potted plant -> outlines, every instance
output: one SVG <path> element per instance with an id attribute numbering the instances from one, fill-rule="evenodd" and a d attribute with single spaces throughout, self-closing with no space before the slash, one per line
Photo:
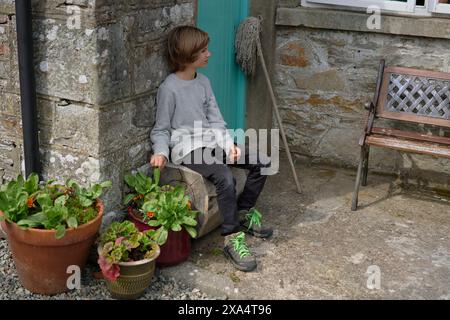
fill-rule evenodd
<path id="1" fill-rule="evenodd" d="M 173 266 L 184 261 L 189 257 L 190 251 L 190 237 L 196 237 L 197 233 L 196 228 L 198 211 L 193 210 L 191 201 L 185 194 L 185 189 L 181 186 L 174 187 L 170 185 L 158 186 L 160 174 L 159 169 L 155 168 L 153 174 L 155 179 L 146 176 L 141 173 L 125 176 L 125 182 L 135 190 L 125 198 L 124 203 L 128 205 L 130 220 L 134 222 L 137 227 L 140 231 L 151 229 L 156 230 L 154 234 L 154 239 L 161 247 L 161 253 L 156 262 L 159 267 Z"/>
<path id="2" fill-rule="evenodd" d="M 131 221 L 125 221 L 121 223 L 113 222 L 100 237 L 100 243 L 98 247 L 99 258 L 98 263 L 107 282 L 107 286 L 113 297 L 120 299 L 137 299 L 145 290 L 149 286 L 155 271 L 155 261 L 160 253 L 160 249 L 158 245 L 151 237 L 155 231 L 151 230 L 140 232 Z"/>
<path id="3" fill-rule="evenodd" d="M 160 191 L 159 183 L 160 171 L 157 167 L 153 172 L 154 180 L 140 172 L 132 175 L 125 175 L 124 179 L 127 185 L 131 188 L 131 192 L 126 195 L 124 199 L 124 203 L 127 207 L 129 219 L 133 222 L 140 231 L 147 230 L 148 227 L 143 220 L 143 213 L 140 209 L 145 202 L 156 197 Z"/>
<path id="4" fill-rule="evenodd" d="M 196 230 L 197 222 L 196 218 L 199 212 L 192 209 L 192 205 L 189 197 L 185 195 L 185 189 L 181 186 L 173 186 L 167 185 L 162 187 L 159 194 L 155 197 L 143 203 L 141 211 L 145 213 L 142 220 L 150 227 L 155 229 L 154 238 L 156 242 L 162 246 L 162 252 L 160 257 L 157 261 L 158 266 L 162 267 L 173 266 L 188 259 L 190 252 L 190 237 L 194 238 L 198 235 Z"/>
<path id="5" fill-rule="evenodd" d="M 44 294 L 53 294 L 68 291 L 67 280 L 70 275 L 67 271 L 69 266 L 77 266 L 81 268 L 85 265 L 90 248 L 94 242 L 101 224 L 103 212 L 103 203 L 99 198 L 105 188 L 112 185 L 109 181 L 92 185 L 86 188 L 79 186 L 77 182 L 71 179 L 64 184 L 56 184 L 55 180 L 39 183 L 39 176 L 33 172 L 26 181 L 22 176 L 0 187 L 0 218 L 3 228 L 7 234 L 10 248 L 20 281 L 25 288 L 32 292 Z"/>

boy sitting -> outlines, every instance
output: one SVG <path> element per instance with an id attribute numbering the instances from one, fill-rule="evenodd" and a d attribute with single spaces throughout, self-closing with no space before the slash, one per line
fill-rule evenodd
<path id="1" fill-rule="evenodd" d="M 243 231 L 257 237 L 270 237 L 273 232 L 271 228 L 261 227 L 261 214 L 253 207 L 264 186 L 267 176 L 261 174 L 261 169 L 270 166 L 270 160 L 266 155 L 235 145 L 227 130 L 226 126 L 217 104 L 208 78 L 204 75 L 196 72 L 197 68 L 205 67 L 211 54 L 208 50 L 209 38 L 207 33 L 195 27 L 189 26 L 175 27 L 168 35 L 168 61 L 172 71 L 158 89 L 156 122 L 151 134 L 154 154 L 150 159 L 151 166 L 163 169 L 169 159 L 176 164 L 181 164 L 199 173 L 215 185 L 219 210 L 222 217 L 221 233 L 225 238 L 224 253 L 237 269 L 244 271 L 253 271 L 257 265 L 245 242 Z M 232 166 L 248 169 L 249 172 L 243 192 L 236 200 L 235 180 L 227 163 Z"/>

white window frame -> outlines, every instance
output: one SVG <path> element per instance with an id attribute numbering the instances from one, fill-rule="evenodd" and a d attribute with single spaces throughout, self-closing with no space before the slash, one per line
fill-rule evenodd
<path id="1" fill-rule="evenodd" d="M 437 0 L 429 0 L 428 10 L 429 12 L 438 13 L 450 14 L 450 4 L 439 3 L 439 1 Z"/>
<path id="2" fill-rule="evenodd" d="M 409 0 L 406 2 L 393 1 L 375 0 L 308 0 L 304 2 L 320 4 L 336 5 L 340 6 L 357 7 L 367 8 L 372 5 L 377 6 L 382 10 L 391 11 L 404 12 L 408 12 L 412 13 L 414 11 L 416 0 Z M 304 1 L 302 0 L 302 5 Z"/>
<path id="3" fill-rule="evenodd" d="M 417 0 L 408 0 L 408 2 L 401 2 L 395 3 L 395 1 L 373 0 L 301 0 L 301 5 L 307 7 L 329 8 L 344 9 L 360 11 L 366 11 L 369 6 L 374 5 L 379 7 L 381 11 L 386 13 L 410 16 L 428 17 L 437 16 L 444 18 L 450 18 L 450 4 L 439 3 L 439 0 L 425 0 L 424 5 L 416 5 Z"/>

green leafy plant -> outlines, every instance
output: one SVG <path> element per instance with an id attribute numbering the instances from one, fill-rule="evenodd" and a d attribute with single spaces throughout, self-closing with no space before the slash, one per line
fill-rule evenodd
<path id="1" fill-rule="evenodd" d="M 155 168 L 153 172 L 153 179 L 147 176 L 140 172 L 132 175 L 126 175 L 124 179 L 126 183 L 133 191 L 125 196 L 123 203 L 132 207 L 136 209 L 141 207 L 143 203 L 154 197 L 158 194 L 160 190 L 159 186 L 160 174 L 160 168 Z"/>
<path id="2" fill-rule="evenodd" d="M 143 219 L 149 226 L 157 228 L 154 237 L 154 238 L 159 245 L 163 245 L 166 241 L 170 230 L 177 232 L 182 230 L 183 227 L 192 237 L 196 237 L 197 233 L 195 228 L 197 224 L 196 218 L 199 212 L 192 209 L 192 205 L 189 197 L 185 195 L 185 189 L 181 186 L 174 187 L 169 185 L 165 186 L 161 187 L 160 191 L 156 197 L 150 199 L 143 204 L 141 211 L 144 211 Z"/>
<path id="3" fill-rule="evenodd" d="M 140 233 L 132 222 L 128 221 L 123 222 L 113 222 L 100 237 L 100 246 L 98 263 L 105 278 L 114 281 L 120 276 L 120 267 L 117 263 L 124 262 L 137 261 L 145 259 L 150 259 L 155 256 L 158 250 L 158 246 L 152 238 L 155 232 L 154 230 L 148 230 Z"/>
<path id="4" fill-rule="evenodd" d="M 39 185 L 39 178 L 37 174 L 33 173 L 26 180 L 20 175 L 14 180 L 5 185 L 0 188 L 0 210 L 4 213 L 0 218 L 12 223 L 16 223 L 20 228 L 34 228 L 52 230 L 56 230 L 55 234 L 56 238 L 62 238 L 65 234 L 67 228 L 75 228 L 92 220 L 96 217 L 98 213 L 95 206 L 95 200 L 101 196 L 103 189 L 111 186 L 111 182 L 107 181 L 99 184 L 93 184 L 86 188 L 79 185 L 75 180 L 71 179 L 67 180 L 66 184 L 56 184 L 53 179 Z"/>

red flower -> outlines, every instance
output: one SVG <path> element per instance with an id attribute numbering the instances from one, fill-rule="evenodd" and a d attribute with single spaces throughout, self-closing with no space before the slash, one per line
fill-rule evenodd
<path id="1" fill-rule="evenodd" d="M 153 218 L 155 215 L 155 213 L 150 211 L 148 212 L 146 213 L 148 214 L 146 214 L 148 218 Z"/>
<path id="2" fill-rule="evenodd" d="M 32 208 L 33 207 L 34 199 L 31 197 L 30 196 L 27 200 L 27 202 L 28 208 Z"/>

